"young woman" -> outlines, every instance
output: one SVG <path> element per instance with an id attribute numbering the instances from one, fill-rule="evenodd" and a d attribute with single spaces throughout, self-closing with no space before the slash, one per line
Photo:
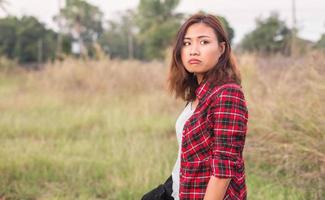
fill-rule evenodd
<path id="1" fill-rule="evenodd" d="M 238 69 L 232 56 L 230 44 L 225 31 L 220 21 L 212 15 L 196 14 L 189 18 L 181 27 L 178 33 L 174 48 L 169 77 L 169 87 L 174 94 L 188 102 L 185 108 L 176 121 L 176 133 L 179 144 L 179 153 L 171 176 L 166 182 L 144 196 L 144 200 L 154 199 L 209 200 L 246 200 L 246 190 L 243 151 L 247 129 L 248 112 L 243 92 L 240 85 L 241 81 Z"/>

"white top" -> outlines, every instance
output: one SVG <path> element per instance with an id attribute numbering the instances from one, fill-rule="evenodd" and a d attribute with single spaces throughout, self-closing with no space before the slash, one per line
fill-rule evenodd
<path id="1" fill-rule="evenodd" d="M 184 109 L 182 113 L 179 116 L 176 122 L 175 128 L 176 130 L 176 135 L 178 143 L 179 148 L 178 152 L 178 156 L 172 172 L 173 185 L 172 186 L 173 189 L 172 196 L 174 199 L 175 200 L 179 200 L 179 182 L 180 162 L 181 150 L 182 138 L 182 134 L 185 123 L 191 116 L 193 114 L 194 110 L 191 109 L 192 105 L 192 102 L 190 102 Z"/>

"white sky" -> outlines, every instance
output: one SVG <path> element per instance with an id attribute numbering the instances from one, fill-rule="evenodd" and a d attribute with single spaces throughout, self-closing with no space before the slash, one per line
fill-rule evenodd
<path id="1" fill-rule="evenodd" d="M 222 15 L 228 20 L 230 24 L 235 30 L 235 43 L 241 40 L 244 34 L 254 29 L 256 17 L 268 17 L 271 11 L 278 11 L 281 19 L 286 21 L 289 28 L 292 24 L 292 14 L 291 12 L 292 0 L 181 0 L 181 2 L 177 9 L 178 12 L 188 13 L 191 14 L 201 10 L 205 11 L 212 14 Z M 296 0 L 297 22 L 301 37 L 315 41 L 319 39 L 322 33 L 325 33 L 325 0 Z M 6 0 L 8 3 L 6 7 L 10 14 L 19 16 L 24 15 L 31 15 L 35 16 L 50 27 L 56 28 L 56 26 L 52 20 L 52 18 L 58 11 L 59 1 L 62 5 L 65 0 Z M 107 19 L 115 18 L 117 13 L 127 9 L 134 9 L 138 6 L 139 0 L 89 0 L 87 1 L 97 6 L 104 12 L 106 20 Z M 0 16 L 5 16 L 4 12 L 0 9 Z"/>

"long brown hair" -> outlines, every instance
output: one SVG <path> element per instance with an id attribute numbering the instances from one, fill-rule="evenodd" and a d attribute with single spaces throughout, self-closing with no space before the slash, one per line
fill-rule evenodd
<path id="1" fill-rule="evenodd" d="M 205 74 L 202 82 L 208 81 L 216 85 L 221 85 L 228 82 L 234 82 L 240 85 L 241 84 L 241 80 L 239 71 L 233 55 L 232 55 L 230 43 L 226 32 L 222 25 L 221 21 L 216 17 L 209 14 L 205 14 L 199 13 L 192 16 L 188 19 L 185 22 L 180 28 L 177 34 L 176 40 L 174 44 L 172 58 L 169 72 L 168 83 L 170 91 L 175 94 L 176 98 L 180 97 L 184 100 L 188 101 L 192 101 L 196 99 L 195 92 L 199 85 L 196 78 L 194 74 L 187 71 L 184 66 L 181 59 L 181 52 L 183 45 L 183 40 L 188 28 L 192 25 L 196 23 L 203 23 L 207 25 L 213 29 L 217 37 L 219 43 L 224 42 L 225 44 L 225 51 L 220 57 L 216 65 L 210 70 Z"/>

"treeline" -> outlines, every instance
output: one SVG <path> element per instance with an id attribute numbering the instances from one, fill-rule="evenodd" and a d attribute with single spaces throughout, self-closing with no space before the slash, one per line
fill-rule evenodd
<path id="1" fill-rule="evenodd" d="M 124 59 L 128 58 L 144 60 L 163 59 L 166 53 L 166 49 L 171 46 L 173 40 L 180 25 L 188 15 L 181 13 L 174 12 L 181 0 L 140 0 L 138 7 L 134 10 L 129 10 L 122 12 L 113 20 L 104 21 L 102 12 L 99 7 L 95 6 L 84 0 L 66 0 L 66 4 L 53 19 L 58 25 L 59 31 L 50 30 L 36 18 L 31 16 L 24 16 L 20 18 L 14 16 L 10 16 L 0 19 L 0 56 L 5 56 L 11 59 L 14 59 L 21 63 L 36 62 L 42 62 L 57 59 L 63 59 L 65 55 L 73 55 L 83 57 L 95 58 L 104 53 L 113 58 L 119 58 Z M 256 28 L 245 36 L 238 46 L 238 50 L 259 52 L 265 54 L 279 53 L 290 55 L 292 52 L 293 31 L 280 19 L 278 15 L 273 13 L 267 19 L 256 19 Z M 308 48 L 320 48 L 325 49 L 325 33 L 316 44 L 296 37 L 295 42 L 295 48 L 302 52 Z M 217 16 L 222 20 L 231 41 L 234 37 L 234 30 L 223 16 Z"/>
<path id="2" fill-rule="evenodd" d="M 44 61 L 50 59 L 54 59 L 56 51 L 57 41 L 58 34 L 54 31 L 50 29 L 45 28 L 44 24 L 40 23 L 35 17 L 29 16 L 23 16 L 22 18 L 18 18 L 13 16 L 10 16 L 5 18 L 0 19 L 0 54 L 5 56 L 10 59 L 16 59 L 22 63 L 30 62 L 34 62 L 40 59 Z M 69 54 L 70 52 L 70 39 L 68 35 L 65 35 L 64 38 L 63 46 L 64 53 Z"/>

